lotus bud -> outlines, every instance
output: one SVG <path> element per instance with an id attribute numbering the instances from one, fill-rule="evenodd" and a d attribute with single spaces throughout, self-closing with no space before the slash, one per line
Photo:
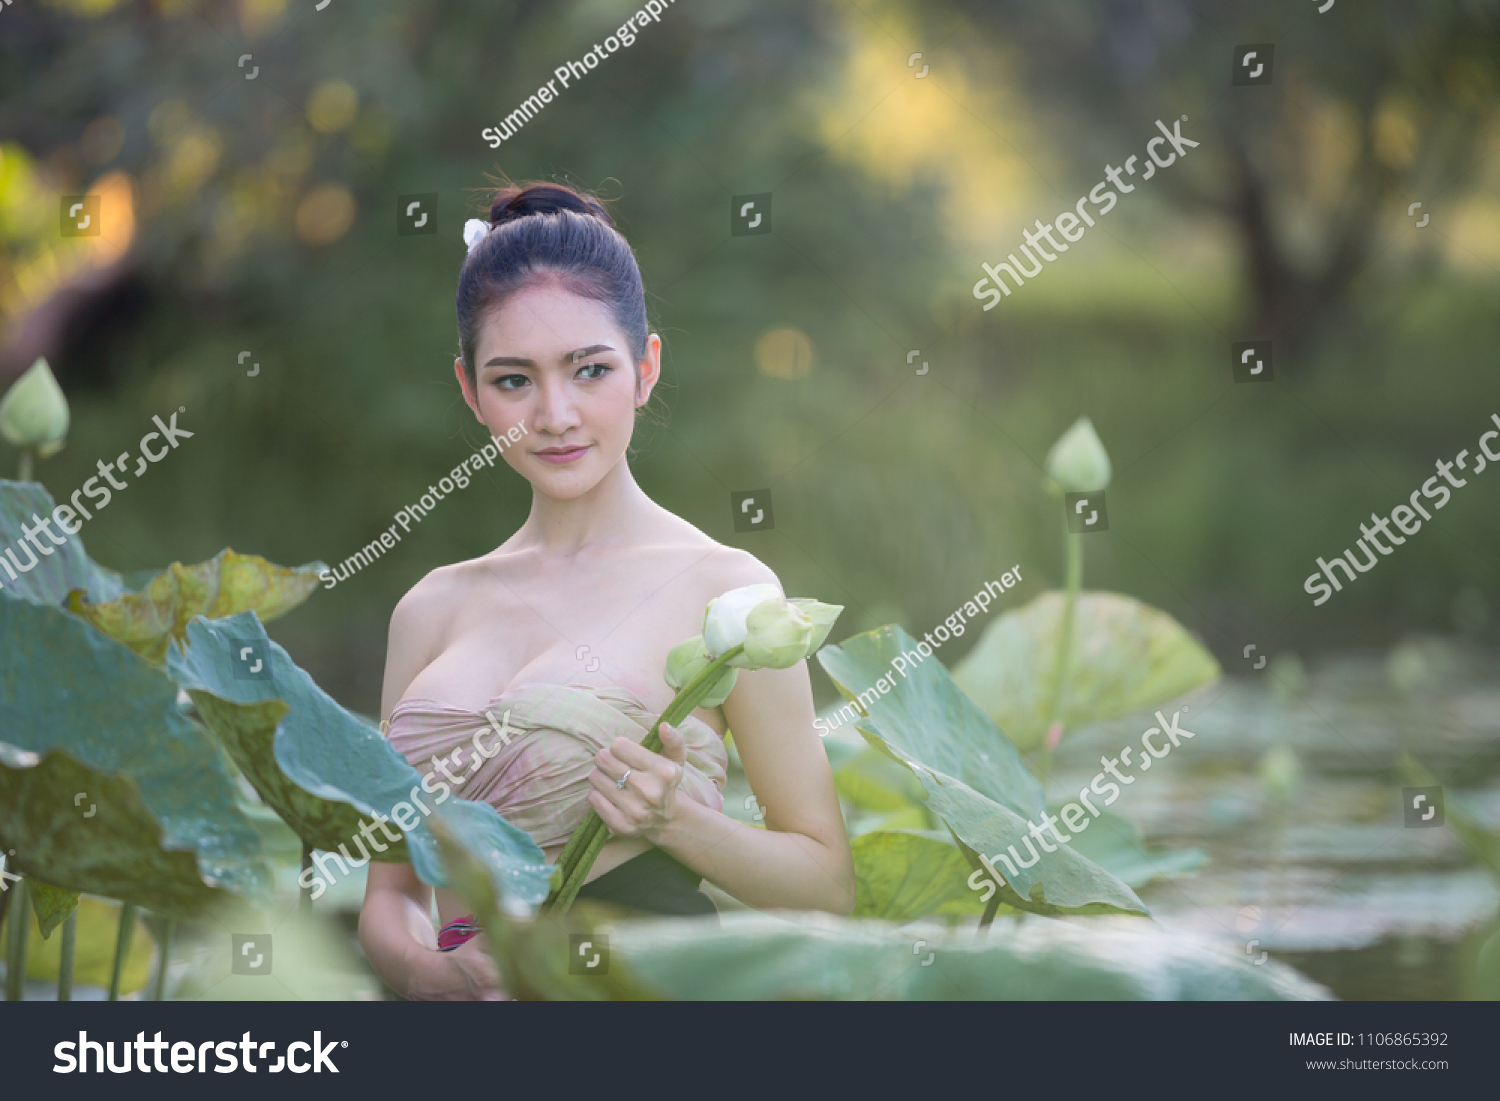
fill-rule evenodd
<path id="1" fill-rule="evenodd" d="M 813 622 L 807 614 L 780 597 L 754 606 L 747 618 L 747 634 L 743 656 L 748 668 L 786 668 L 807 657 L 813 634 Z"/>
<path id="2" fill-rule="evenodd" d="M 812 636 L 807 652 L 809 656 L 820 648 L 826 640 L 836 619 L 843 610 L 843 606 L 829 605 L 809 598 L 794 598 L 787 601 L 808 616 L 812 623 Z"/>
<path id="3" fill-rule="evenodd" d="M 1106 488 L 1112 477 L 1110 460 L 1089 418 L 1085 416 L 1079 418 L 1055 443 L 1046 457 L 1045 468 L 1047 475 L 1066 492 L 1096 492 Z"/>
<path id="4" fill-rule="evenodd" d="M 15 447 L 34 450 L 45 459 L 62 449 L 70 423 L 69 404 L 43 356 L 39 359 L 13 384 L 0 402 L 0 436 Z"/>
<path id="5" fill-rule="evenodd" d="M 705 613 L 703 639 L 707 650 L 712 658 L 720 657 L 732 649 L 745 643 L 747 634 L 747 618 L 752 608 L 768 600 L 782 600 L 781 593 L 776 585 L 767 583 L 748 586 L 726 592 L 708 604 Z M 744 663 L 737 657 L 732 663 L 742 668 Z"/>
<path id="6" fill-rule="evenodd" d="M 679 692 L 695 679 L 713 660 L 704 643 L 702 636 L 695 636 L 677 645 L 669 652 L 664 676 L 669 687 Z M 726 667 L 704 697 L 698 702 L 697 706 L 707 708 L 719 707 L 736 684 L 738 669 Z"/>

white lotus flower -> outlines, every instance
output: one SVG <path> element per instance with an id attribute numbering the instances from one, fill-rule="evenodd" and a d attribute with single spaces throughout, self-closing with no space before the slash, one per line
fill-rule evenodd
<path id="1" fill-rule="evenodd" d="M 745 643 L 748 631 L 747 622 L 750 611 L 756 606 L 769 600 L 784 600 L 778 587 L 774 584 L 764 583 L 731 590 L 710 602 L 705 611 L 703 639 L 710 655 L 716 659 L 732 649 Z M 746 667 L 748 663 L 740 655 L 729 662 L 736 667 Z"/>

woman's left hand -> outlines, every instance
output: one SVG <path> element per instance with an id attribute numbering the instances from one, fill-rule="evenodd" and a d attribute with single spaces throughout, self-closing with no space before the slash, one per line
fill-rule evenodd
<path id="1" fill-rule="evenodd" d="M 594 789 L 589 795 L 590 803 L 615 837 L 638 837 L 654 842 L 677 815 L 677 792 L 685 773 L 686 751 L 682 733 L 663 722 L 659 727 L 663 747 L 661 753 L 656 753 L 625 737 L 619 737 L 596 754 L 596 768 L 588 777 Z M 622 777 L 626 780 L 623 788 L 617 785 Z"/>

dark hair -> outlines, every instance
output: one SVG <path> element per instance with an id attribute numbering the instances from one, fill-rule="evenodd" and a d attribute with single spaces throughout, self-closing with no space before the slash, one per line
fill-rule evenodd
<path id="1" fill-rule="evenodd" d="M 649 332 L 641 277 L 633 252 L 598 198 L 555 183 L 534 182 L 500 188 L 491 203 L 490 229 L 468 255 L 460 271 L 457 293 L 457 315 L 460 352 L 470 384 L 475 384 L 478 333 L 482 321 L 514 293 L 538 279 L 556 278 L 569 292 L 603 303 L 628 339 L 632 365 L 643 359 Z"/>

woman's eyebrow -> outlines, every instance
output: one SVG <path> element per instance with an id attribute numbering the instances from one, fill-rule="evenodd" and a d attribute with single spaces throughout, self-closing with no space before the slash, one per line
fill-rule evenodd
<path id="1" fill-rule="evenodd" d="M 580 358 L 600 353 L 614 350 L 611 346 L 603 344 L 596 344 L 564 354 L 559 361 L 561 364 L 577 363 Z M 498 356 L 488 361 L 482 366 L 521 367 L 536 367 L 536 363 L 529 359 L 518 357 L 510 357 Z"/>

